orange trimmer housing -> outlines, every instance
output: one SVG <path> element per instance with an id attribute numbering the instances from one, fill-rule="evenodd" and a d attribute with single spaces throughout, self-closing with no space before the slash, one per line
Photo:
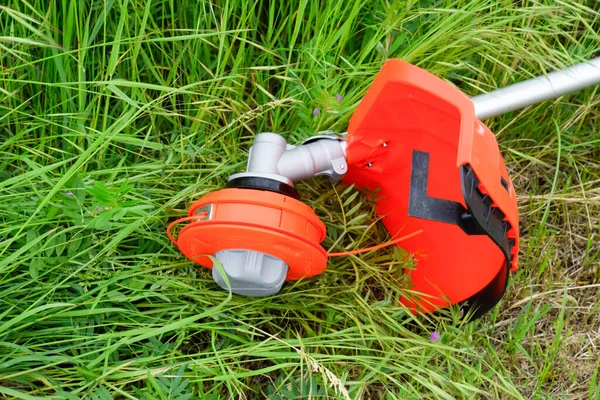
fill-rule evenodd
<path id="1" fill-rule="evenodd" d="M 406 271 L 410 276 L 415 296 L 408 295 L 401 301 L 417 310 L 428 311 L 455 304 L 473 308 L 473 314 L 479 315 L 489 310 L 500 300 L 507 286 L 509 271 L 517 268 L 519 221 L 515 191 L 493 134 L 475 115 L 473 102 L 459 90 L 437 77 L 417 67 L 400 60 L 393 59 L 386 62 L 351 119 L 347 139 L 348 171 L 343 180 L 369 191 L 377 191 L 376 209 L 391 236 L 421 230 L 421 234 L 402 242 L 401 246 L 416 256 L 417 264 Z"/>
<path id="2" fill-rule="evenodd" d="M 269 295 L 279 291 L 284 281 L 306 278 L 319 274 L 325 269 L 328 255 L 320 244 L 326 234 L 325 226 L 310 207 L 300 201 L 293 182 L 325 174 L 334 182 L 342 176 L 345 181 L 365 190 L 366 195 L 376 190 L 376 209 L 390 235 L 408 237 L 400 244 L 417 258 L 416 266 L 405 269 L 413 286 L 401 300 L 415 311 L 430 311 L 457 304 L 469 310 L 469 316 L 476 317 L 491 309 L 501 299 L 507 286 L 509 271 L 517 268 L 519 221 L 515 191 L 493 134 L 475 115 L 473 102 L 457 89 L 426 71 L 405 62 L 393 59 L 386 62 L 351 119 L 346 140 L 317 135 L 298 146 L 289 146 L 284 138 L 277 134 L 266 132 L 257 135 L 250 152 L 246 171 L 231 176 L 225 189 L 208 194 L 191 205 L 188 216 L 171 223 L 167 231 L 171 239 L 187 257 L 199 264 L 212 269 L 213 277 L 222 288 L 227 283 L 213 266 L 216 259 L 232 282 L 230 289 L 235 293 L 250 295 Z M 171 227 L 183 221 L 190 222 L 181 229 L 176 241 L 171 234 Z"/>

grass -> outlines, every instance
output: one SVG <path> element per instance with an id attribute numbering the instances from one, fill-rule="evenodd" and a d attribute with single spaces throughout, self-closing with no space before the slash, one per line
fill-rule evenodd
<path id="1" fill-rule="evenodd" d="M 4 0 L 0 8 L 0 394 L 8 398 L 105 399 L 335 398 L 370 399 L 421 398 L 600 399 L 600 221 L 600 98 L 597 87 L 487 121 L 496 135 L 518 191 L 522 225 L 521 268 L 512 275 L 510 289 L 497 309 L 471 324 L 456 323 L 455 310 L 443 317 L 411 317 L 395 301 L 403 286 L 401 256 L 392 249 L 332 260 L 326 272 L 316 278 L 286 285 L 279 295 L 267 298 L 242 298 L 217 289 L 208 272 L 189 263 L 164 235 L 167 222 L 184 215 L 191 201 L 222 187 L 231 173 L 242 171 L 254 135 L 262 131 L 280 132 L 293 144 L 324 130 L 342 131 L 385 58 L 399 57 L 428 70 L 473 95 L 600 55 L 600 14 L 596 0 L 301 1 L 296 2 L 149 0 L 60 1 Z M 298 185 L 304 197 L 329 227 L 325 248 L 354 249 L 387 240 L 371 208 L 353 189 L 316 180 Z M 428 340 L 432 329 L 442 333 L 438 342 Z"/>

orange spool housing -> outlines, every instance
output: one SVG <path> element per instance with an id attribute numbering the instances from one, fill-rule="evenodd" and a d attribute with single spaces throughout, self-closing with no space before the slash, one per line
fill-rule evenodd
<path id="1" fill-rule="evenodd" d="M 294 280 L 313 276 L 320 273 L 326 268 L 327 254 L 320 244 L 327 232 L 323 223 L 309 206 L 289 196 L 267 191 L 248 189 L 236 189 L 230 188 L 210 193 L 192 204 L 188 214 L 190 218 L 198 214 L 198 220 L 191 219 L 192 223 L 182 228 L 178 235 L 177 246 L 184 255 L 204 267 L 212 269 L 213 261 L 206 255 L 212 255 L 218 251 L 241 249 L 256 251 L 271 255 L 284 261 L 289 267 L 286 280 Z"/>
<path id="2" fill-rule="evenodd" d="M 348 172 L 343 180 L 369 190 L 379 189 L 376 209 L 390 235 L 420 230 L 424 232 L 403 242 L 402 247 L 415 254 L 419 264 L 410 273 L 414 291 L 421 293 L 421 300 L 403 298 L 403 302 L 424 310 L 430 310 L 469 300 L 479 302 L 483 312 L 495 305 L 502 296 L 508 279 L 508 270 L 517 268 L 518 236 L 519 224 L 515 191 L 501 156 L 493 133 L 475 117 L 473 103 L 462 92 L 428 72 L 402 61 L 393 59 L 387 61 L 352 117 L 348 128 L 347 149 Z M 499 218 L 504 229 L 504 249 L 482 232 L 466 233 L 463 227 L 473 221 L 462 220 L 469 205 L 465 201 L 476 194 L 486 209 L 476 215 L 484 219 Z"/>

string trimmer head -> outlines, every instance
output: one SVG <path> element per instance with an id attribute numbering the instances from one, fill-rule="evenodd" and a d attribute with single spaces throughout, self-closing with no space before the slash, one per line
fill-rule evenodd
<path id="1" fill-rule="evenodd" d="M 428 311 L 459 304 L 472 316 L 479 316 L 496 305 L 506 290 L 510 271 L 517 268 L 519 241 L 519 221 L 516 194 L 493 133 L 478 119 L 509 111 L 600 82 L 600 59 L 471 99 L 448 83 L 417 67 L 399 60 L 387 60 L 350 120 L 347 137 L 315 136 L 296 146 L 287 144 L 285 138 L 273 133 L 258 133 L 251 149 L 246 171 L 230 177 L 227 187 L 203 197 L 192 205 L 187 216 L 171 223 L 168 229 L 169 237 L 189 259 L 212 270 L 212 276 L 219 285 L 241 295 L 264 296 L 278 293 L 285 281 L 312 277 L 326 269 L 328 253 L 319 245 L 325 237 L 325 227 L 311 208 L 301 202 L 293 183 L 320 175 L 327 175 L 333 183 L 342 179 L 369 194 L 377 190 L 376 210 L 391 238 L 406 237 L 399 245 L 415 256 L 417 264 L 408 270 L 414 295 L 400 299 L 414 310 Z M 170 234 L 173 226 L 185 221 L 187 225 L 180 230 L 177 240 Z"/>

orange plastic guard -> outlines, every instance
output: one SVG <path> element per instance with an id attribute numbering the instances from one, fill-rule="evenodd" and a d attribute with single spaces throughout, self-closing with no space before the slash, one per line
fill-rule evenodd
<path id="1" fill-rule="evenodd" d="M 460 91 L 426 71 L 400 60 L 393 59 L 386 62 L 351 119 L 347 139 L 348 172 L 343 180 L 370 191 L 378 189 L 376 209 L 390 235 L 422 229 L 423 233 L 403 242 L 401 246 L 414 254 L 419 263 L 409 271 L 414 291 L 420 294 L 419 298 L 402 298 L 404 303 L 423 310 L 430 310 L 458 303 L 472 309 L 473 315 L 480 315 L 494 306 L 502 297 L 508 281 L 508 271 L 517 267 L 518 236 L 518 214 L 515 192 L 492 132 L 476 118 L 471 100 Z"/>

